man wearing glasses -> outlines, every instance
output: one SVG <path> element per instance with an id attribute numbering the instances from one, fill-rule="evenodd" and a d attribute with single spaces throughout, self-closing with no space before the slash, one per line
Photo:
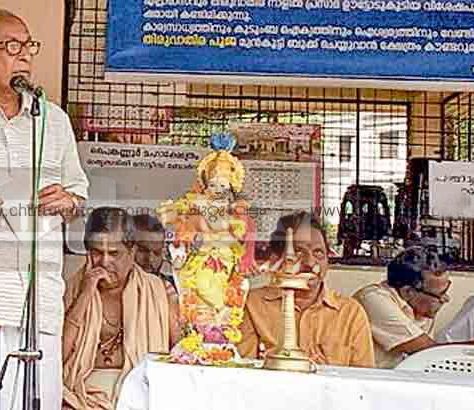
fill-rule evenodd
<path id="1" fill-rule="evenodd" d="M 379 284 L 370 285 L 358 291 L 354 296 L 364 307 L 368 315 L 374 340 L 375 356 L 377 367 L 384 368 L 392 368 L 399 364 L 405 356 L 436 345 L 431 335 L 434 325 L 434 320 L 441 307 L 450 300 L 447 293 L 451 284 L 446 270 L 446 266 L 441 262 L 437 253 L 426 248 L 415 246 L 405 250 L 392 260 L 387 269 L 387 280 Z"/>
<path id="2" fill-rule="evenodd" d="M 27 290 L 31 242 L 29 232 L 12 216 L 29 215 L 25 213 L 31 197 L 30 185 L 32 164 L 31 145 L 32 117 L 30 113 L 32 97 L 26 93 L 19 95 L 10 86 L 11 81 L 16 75 L 31 79 L 33 58 L 40 50 L 40 43 L 32 38 L 26 25 L 20 18 L 0 8 L 0 200 L 3 212 L 0 216 L 0 363 L 4 361 L 6 355 L 22 346 L 22 313 Z M 63 323 L 63 311 L 62 296 L 65 288 L 62 278 L 63 251 L 61 223 L 69 221 L 76 213 L 79 204 L 87 195 L 88 182 L 79 162 L 74 134 L 68 117 L 58 106 L 47 102 L 42 160 L 39 170 L 40 176 L 38 197 L 39 207 L 39 243 L 37 263 L 39 282 L 38 296 L 39 348 L 44 352 L 40 364 L 41 396 L 42 408 L 56 410 L 61 408 L 62 385 L 61 338 Z M 0 409 L 21 409 L 22 369 L 17 379 L 16 364 L 11 364 L 4 379 L 4 385 L 0 395 Z"/>

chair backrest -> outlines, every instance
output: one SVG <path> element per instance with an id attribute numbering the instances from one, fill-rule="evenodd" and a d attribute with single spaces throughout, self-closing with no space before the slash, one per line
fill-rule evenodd
<path id="1" fill-rule="evenodd" d="M 427 373 L 446 373 L 463 375 L 474 376 L 474 345 L 448 345 L 444 346 L 438 346 L 418 352 L 410 356 L 400 363 L 396 368 L 398 370 L 406 370 L 419 371 Z"/>

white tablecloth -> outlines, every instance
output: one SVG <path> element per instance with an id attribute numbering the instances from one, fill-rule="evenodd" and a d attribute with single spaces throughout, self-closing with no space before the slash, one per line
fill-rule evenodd
<path id="1" fill-rule="evenodd" d="M 124 383 L 117 410 L 268 410 L 448 410 L 472 410 L 474 406 L 474 377 L 443 375 L 429 375 L 391 370 L 383 370 L 325 367 L 315 374 L 307 374 L 240 368 L 224 368 L 178 365 L 155 362 L 150 356 L 131 372 Z"/>

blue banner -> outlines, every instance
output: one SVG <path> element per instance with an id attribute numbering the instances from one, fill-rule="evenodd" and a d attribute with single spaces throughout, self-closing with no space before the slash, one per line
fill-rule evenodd
<path id="1" fill-rule="evenodd" d="M 423 80 L 474 81 L 474 0 L 455 1 L 433 0 L 422 1 L 400 0 L 109 0 L 106 72 L 158 73 L 202 75 L 243 75 L 358 79 Z"/>

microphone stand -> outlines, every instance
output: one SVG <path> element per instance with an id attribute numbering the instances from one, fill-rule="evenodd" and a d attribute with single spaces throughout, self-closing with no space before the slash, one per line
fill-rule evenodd
<path id="1" fill-rule="evenodd" d="M 42 91 L 38 88 L 33 94 L 33 99 L 30 111 L 32 118 L 32 205 L 32 239 L 31 250 L 30 283 L 27 299 L 27 312 L 26 335 L 25 346 L 23 350 L 26 354 L 27 358 L 23 358 L 24 366 L 23 395 L 23 410 L 40 410 L 40 384 L 39 365 L 38 360 L 42 359 L 42 353 L 38 348 L 38 317 L 37 313 L 38 297 L 38 274 L 37 270 L 38 220 L 37 179 L 38 175 L 37 152 L 37 132 L 36 121 L 40 116 L 41 113 L 39 100 L 42 95 Z"/>
<path id="2" fill-rule="evenodd" d="M 32 94 L 33 99 L 30 111 L 32 118 L 32 189 L 31 193 L 32 207 L 32 215 L 30 228 L 32 233 L 31 254 L 31 260 L 29 266 L 30 281 L 27 293 L 26 310 L 26 325 L 25 344 L 22 349 L 9 353 L 6 358 L 0 371 L 0 391 L 3 386 L 3 380 L 5 376 L 8 365 L 9 359 L 14 358 L 23 362 L 24 366 L 23 391 L 23 410 L 40 410 L 41 406 L 40 399 L 40 384 L 39 365 L 38 361 L 42 359 L 42 351 L 38 349 L 38 322 L 37 307 L 38 295 L 37 254 L 38 218 L 37 183 L 38 170 L 37 159 L 37 133 L 36 120 L 41 116 L 40 103 L 40 99 L 43 94 L 42 90 L 38 87 Z"/>

